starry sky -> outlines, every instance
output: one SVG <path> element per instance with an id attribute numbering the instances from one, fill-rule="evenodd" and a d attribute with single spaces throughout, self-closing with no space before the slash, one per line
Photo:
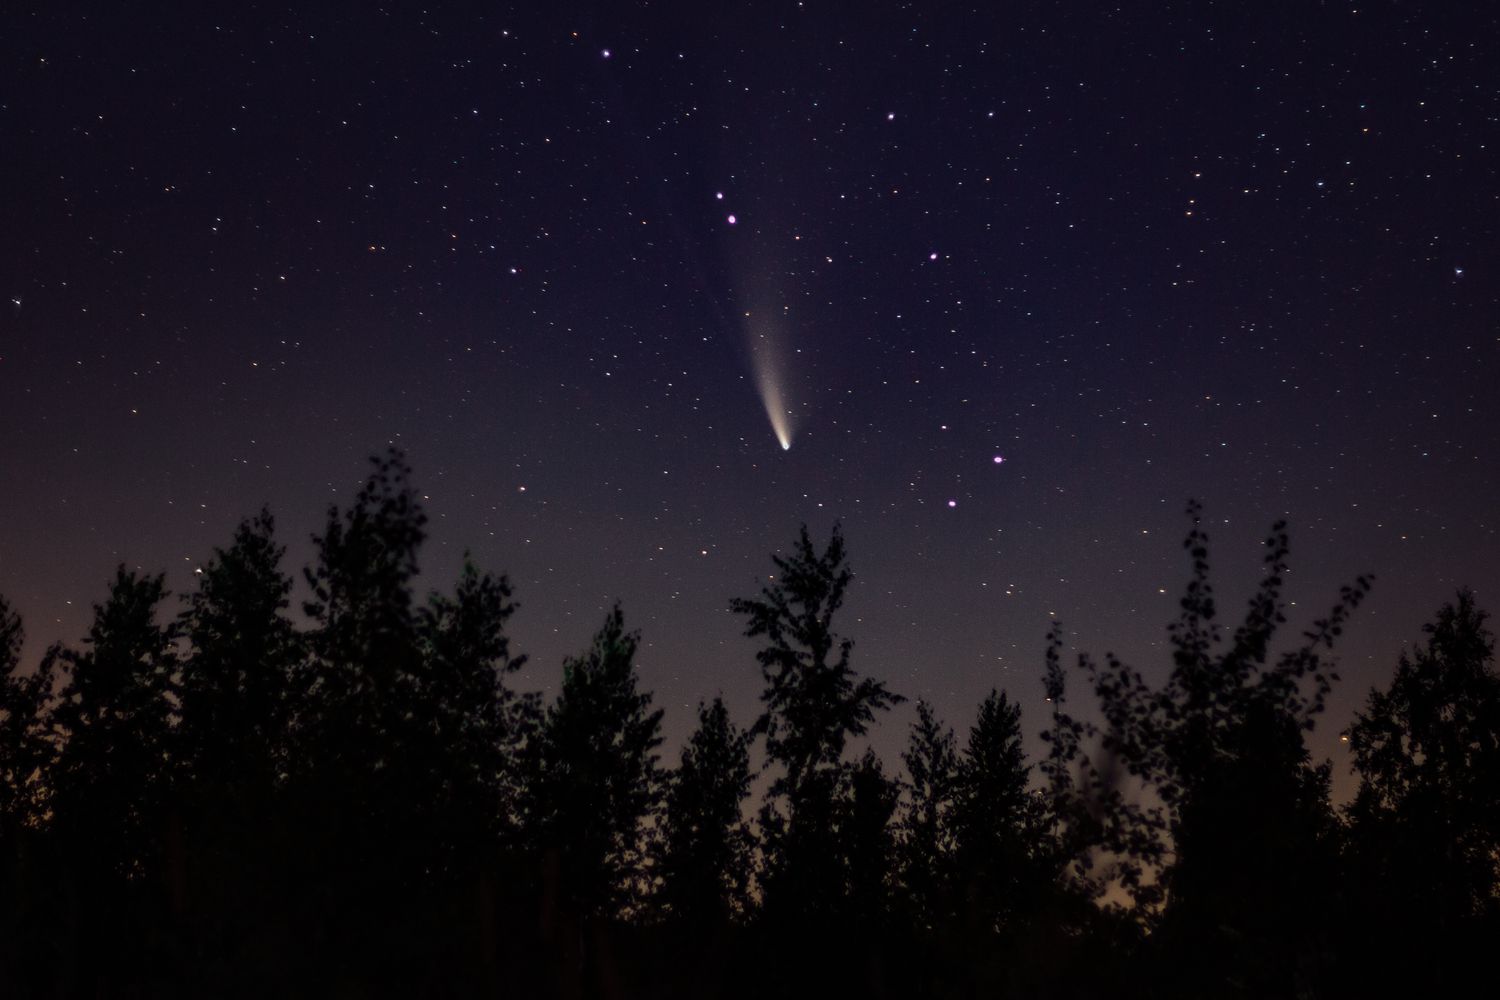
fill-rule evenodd
<path id="1" fill-rule="evenodd" d="M 563 656 L 582 649 L 617 596 L 644 639 L 639 667 L 676 742 L 691 728 L 696 700 L 722 691 L 742 722 L 754 712 L 760 677 L 728 597 L 753 594 L 804 520 L 820 536 L 841 520 L 857 578 L 842 617 L 860 667 L 963 727 L 992 685 L 1010 689 L 1040 726 L 1043 636 L 1057 618 L 1077 649 L 1112 650 L 1157 673 L 1187 568 L 1180 546 L 1189 496 L 1206 503 L 1220 598 L 1235 613 L 1259 576 L 1259 538 L 1277 517 L 1293 526 L 1292 624 L 1306 624 L 1360 571 L 1378 578 L 1343 647 L 1344 679 L 1313 750 L 1337 756 L 1336 731 L 1437 607 L 1465 583 L 1500 608 L 1499 407 L 1500 24 L 1488 5 L 1445 3 L 807 3 L 408 4 L 4 6 L 0 35 L 0 589 L 26 617 L 33 660 L 51 640 L 79 638 L 115 564 L 165 571 L 178 593 L 241 517 L 269 502 L 298 565 L 329 503 L 347 502 L 387 442 L 406 449 L 432 519 L 424 580 L 439 587 L 455 576 L 464 553 L 513 577 L 522 608 L 511 624 L 535 688 L 554 684 Z M 904 741 L 908 704 L 874 738 L 891 764 Z"/>

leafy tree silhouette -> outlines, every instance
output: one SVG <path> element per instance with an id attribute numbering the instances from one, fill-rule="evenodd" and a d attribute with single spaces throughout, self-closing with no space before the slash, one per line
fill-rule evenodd
<path id="1" fill-rule="evenodd" d="M 766 736 L 768 756 L 787 771 L 774 786 L 777 791 L 796 788 L 810 770 L 839 764 L 849 736 L 863 735 L 876 713 L 904 700 L 873 679 L 858 679 L 849 664 L 853 642 L 832 631 L 832 619 L 841 606 L 852 575 L 845 562 L 845 543 L 837 525 L 826 549 L 819 555 L 804 524 L 791 556 L 771 556 L 778 573 L 773 583 L 762 588 L 759 599 L 732 598 L 731 611 L 747 616 L 746 636 L 767 638 L 757 656 L 766 685 L 762 697 L 765 707 L 752 732 Z"/>
<path id="2" fill-rule="evenodd" d="M 748 899 L 752 839 L 742 811 L 750 787 L 749 734 L 735 727 L 720 696 L 698 707 L 699 725 L 682 750 L 679 767 L 667 779 L 662 829 L 659 842 L 660 906 L 671 919 L 700 934 L 721 927 L 745 912 Z"/>
<path id="3" fill-rule="evenodd" d="M 1461 986 L 1487 967 L 1487 947 L 1500 923 L 1500 691 L 1500 675 L 1494 666 L 1494 638 L 1471 592 L 1464 589 L 1423 628 L 1428 640 L 1401 657 L 1388 689 L 1374 689 L 1347 734 L 1361 785 L 1349 812 L 1354 925 L 1369 948 L 1361 965 L 1389 985 Z"/>
<path id="4" fill-rule="evenodd" d="M 1142 917 L 1158 925 L 1152 941 L 1166 961 L 1160 973 L 1183 992 L 1285 993 L 1312 988 L 1326 973 L 1326 936 L 1320 932 L 1320 918 L 1333 904 L 1333 848 L 1327 765 L 1312 766 L 1303 741 L 1336 678 L 1328 652 L 1371 585 L 1366 575 L 1343 588 L 1330 613 L 1305 632 L 1301 643 L 1272 660 L 1270 642 L 1285 618 L 1282 592 L 1289 543 L 1284 523 L 1276 523 L 1266 541 L 1265 572 L 1242 624 L 1222 651 L 1200 507 L 1189 504 L 1192 527 L 1184 541 L 1193 567 L 1178 619 L 1168 629 L 1174 664 L 1163 688 L 1153 688 L 1139 671 L 1109 655 L 1103 664 L 1081 655 L 1080 667 L 1092 683 L 1105 724 L 1099 727 L 1072 719 L 1061 707 L 1064 691 L 1057 630 L 1050 640 L 1047 691 L 1055 706 L 1053 752 L 1045 769 L 1052 785 L 1064 840 L 1075 853 L 1090 848 L 1121 860 L 1104 874 L 1135 893 Z M 1143 784 L 1161 806 L 1143 806 L 1127 801 L 1119 769 Z M 1098 735 L 1105 763 L 1096 766 L 1081 762 L 1081 739 Z M 1143 878 L 1145 868 L 1166 861 L 1159 883 Z M 1070 786 L 1068 769 L 1077 766 L 1084 776 Z"/>
<path id="5" fill-rule="evenodd" d="M 876 714 L 903 700 L 875 679 L 859 678 L 849 663 L 853 642 L 834 631 L 833 623 L 851 579 L 842 533 L 836 525 L 828 545 L 819 553 L 804 526 L 790 555 L 772 557 L 777 573 L 756 598 L 733 598 L 730 610 L 746 617 L 746 636 L 765 638 L 757 655 L 764 681 L 763 710 L 751 733 L 765 736 L 768 762 L 777 769 L 759 816 L 764 849 L 761 883 L 765 924 L 779 936 L 791 966 L 825 966 L 836 948 L 817 954 L 810 929 L 831 923 L 849 925 L 856 906 L 869 905 L 877 883 L 883 900 L 877 910 L 862 914 L 875 927 L 884 911 L 889 869 L 877 879 L 869 867 L 878 856 L 889 867 L 892 852 L 876 847 L 890 832 L 876 833 L 876 816 L 888 822 L 895 805 L 894 787 L 871 758 L 854 767 L 843 759 L 849 738 L 865 735 Z M 810 979 L 814 989 L 835 986 L 836 979 Z"/>

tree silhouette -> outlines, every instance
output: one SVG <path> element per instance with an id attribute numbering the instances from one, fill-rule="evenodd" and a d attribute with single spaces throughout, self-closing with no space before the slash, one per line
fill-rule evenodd
<path id="1" fill-rule="evenodd" d="M 1184 542 L 1193 566 L 1178 618 L 1168 629 L 1174 665 L 1163 688 L 1153 688 L 1140 672 L 1110 655 L 1102 666 L 1086 656 L 1079 662 L 1092 681 L 1105 724 L 1098 732 L 1107 763 L 1091 777 L 1093 822 L 1103 848 L 1152 863 L 1172 852 L 1161 883 L 1168 893 L 1155 939 L 1182 991 L 1291 991 L 1310 988 L 1321 973 L 1323 944 L 1313 913 L 1331 907 L 1332 817 L 1327 798 L 1328 768 L 1311 766 L 1303 741 L 1336 678 L 1328 652 L 1371 585 L 1367 576 L 1344 588 L 1330 613 L 1305 632 L 1301 643 L 1272 660 L 1270 643 L 1286 616 L 1282 593 L 1288 547 L 1285 524 L 1277 523 L 1266 541 L 1265 572 L 1242 623 L 1224 649 L 1209 575 L 1207 538 L 1198 504 L 1189 504 L 1192 527 Z M 1166 843 L 1151 811 L 1127 808 L 1109 760 L 1117 762 L 1164 805 Z M 1139 863 L 1125 882 L 1145 903 L 1154 900 L 1150 885 L 1138 880 Z M 1053 679 L 1048 695 L 1060 701 L 1062 686 Z M 1120 817 L 1132 820 L 1121 834 Z"/>
<path id="2" fill-rule="evenodd" d="M 701 931 L 722 925 L 744 912 L 749 887 L 751 838 L 742 810 L 750 788 L 749 734 L 735 727 L 720 696 L 698 707 L 699 725 L 682 750 L 680 764 L 667 780 L 659 850 L 660 906 L 673 919 Z"/>
<path id="3" fill-rule="evenodd" d="M 28 675 L 20 673 L 20 659 L 24 636 L 22 622 L 6 600 L 0 595 L 0 844 L 11 847 L 20 831 L 36 822 L 42 810 L 45 792 L 40 779 L 50 765 L 54 749 L 44 725 L 43 714 L 50 697 L 53 680 L 50 659 L 45 670 L 38 670 Z"/>
<path id="4" fill-rule="evenodd" d="M 765 708 L 753 731 L 766 736 L 768 757 L 785 767 L 784 787 L 795 788 L 810 769 L 839 764 L 848 738 L 864 734 L 875 713 L 905 700 L 871 678 L 858 679 L 849 664 L 853 642 L 833 631 L 832 620 L 842 603 L 853 573 L 847 568 L 843 535 L 836 525 L 829 543 L 821 555 L 815 550 L 804 524 L 792 555 L 771 557 L 778 572 L 770 585 L 762 587 L 759 599 L 732 599 L 731 610 L 747 617 L 746 636 L 764 636 L 767 642 L 757 653 L 766 686 L 761 697 Z"/>
<path id="5" fill-rule="evenodd" d="M 1329 806 L 1329 765 L 1313 762 L 1304 743 L 1336 679 L 1329 652 L 1370 585 L 1363 576 L 1285 653 L 1271 651 L 1285 617 L 1286 529 L 1278 523 L 1267 540 L 1264 575 L 1238 628 L 1219 625 L 1199 509 L 1186 539 L 1192 567 L 1160 683 L 1112 656 L 1065 665 L 1061 625 L 1048 632 L 1043 687 L 1051 709 L 1035 783 L 1022 745 L 1020 705 L 992 689 L 962 741 L 919 701 L 898 783 L 861 739 L 900 697 L 852 669 L 852 644 L 834 625 L 851 579 L 841 533 L 815 548 L 805 528 L 757 597 L 730 603 L 759 645 L 763 708 L 749 731 L 735 727 L 721 697 L 702 704 L 676 770 L 660 771 L 661 718 L 635 671 L 639 640 L 615 605 L 583 654 L 569 659 L 552 703 L 511 688 L 521 664 L 506 629 L 517 608 L 509 579 L 466 563 L 451 590 L 414 597 L 425 518 L 401 454 L 388 452 L 346 509 L 332 508 L 315 542 L 303 628 L 288 616 L 293 588 L 269 512 L 245 520 L 204 565 L 179 617 L 163 616 L 164 578 L 119 568 L 81 646 L 55 645 L 27 672 L 19 617 L 0 601 L 0 993 L 22 996 L 497 995 L 509 988 L 530 995 L 993 995 L 1308 996 L 1453 990 L 1482 974 L 1500 918 L 1500 684 L 1486 617 L 1466 590 L 1444 608 L 1348 730 L 1360 792 L 1340 819 Z M 756 838 L 745 818 L 754 737 L 765 736 L 767 770 Z M 1079 710 L 1067 698 L 1073 678 L 1084 680 L 1098 704 Z"/>
<path id="6" fill-rule="evenodd" d="M 177 742 L 187 772 L 193 783 L 269 789 L 277 781 L 283 762 L 289 681 L 301 660 L 301 641 L 286 613 L 293 581 L 279 568 L 285 550 L 274 540 L 274 518 L 266 510 L 237 526 L 231 547 L 219 550 L 200 572 L 198 591 L 190 596 L 180 627 L 192 650 L 182 663 L 181 716 Z"/>
<path id="7" fill-rule="evenodd" d="M 534 697 L 517 694 L 504 681 L 526 664 L 526 656 L 512 655 L 506 624 L 517 608 L 509 578 L 481 572 L 467 558 L 452 596 L 433 594 L 419 616 L 424 666 L 419 692 L 421 717 L 431 723 L 430 740 L 437 757 L 431 762 L 432 786 L 440 801 L 449 803 L 446 840 L 477 836 L 480 841 L 515 839 L 520 779 L 515 759 L 533 725 L 537 710 Z"/>
<path id="8" fill-rule="evenodd" d="M 118 979 L 139 980 L 155 956 L 142 933 L 162 904 L 164 847 L 171 833 L 164 821 L 174 778 L 172 715 L 176 693 L 177 624 L 159 622 L 159 610 L 167 594 L 162 577 L 137 574 L 120 566 L 104 603 L 97 605 L 83 650 L 54 647 L 45 659 L 61 667 L 62 685 L 50 719 L 63 741 L 51 773 L 52 832 L 61 862 L 61 891 L 70 909 L 65 919 L 75 932 L 68 968 L 80 989 L 101 990 Z"/>
<path id="9" fill-rule="evenodd" d="M 194 942 L 188 952 L 201 958 L 191 974 L 206 988 L 225 972 L 269 990 L 264 974 L 268 958 L 285 946 L 266 933 L 290 889 L 279 876 L 294 833 L 283 821 L 282 785 L 288 762 L 287 733 L 292 711 L 291 681 L 302 665 L 303 643 L 287 614 L 293 581 L 280 569 L 285 550 L 275 541 L 273 517 L 265 510 L 238 525 L 229 548 L 218 549 L 198 572 L 198 589 L 189 595 L 178 625 L 187 649 L 181 660 L 180 721 L 175 731 L 179 786 L 172 805 L 167 861 L 177 907 L 176 933 Z"/>
<path id="10" fill-rule="evenodd" d="M 120 880 L 138 879 L 156 863 L 159 831 L 150 827 L 171 784 L 172 717 L 177 691 L 177 625 L 158 621 L 160 608 L 167 594 L 162 575 L 145 576 L 119 568 L 105 603 L 97 605 L 83 651 L 56 647 L 47 657 L 62 666 L 63 684 L 51 717 L 65 739 L 52 775 L 56 821 L 81 837 L 91 830 L 108 830 L 112 835 L 95 849 L 95 861 Z"/>
<path id="11" fill-rule="evenodd" d="M 893 822 L 898 805 L 900 789 L 896 781 L 885 774 L 883 765 L 873 750 L 866 750 L 857 763 L 849 769 L 847 798 L 837 831 L 845 856 L 847 913 L 858 918 L 862 931 L 869 933 L 883 930 L 891 912 L 895 870 L 895 831 Z"/>
<path id="12" fill-rule="evenodd" d="M 658 809 L 661 778 L 656 750 L 660 743 L 661 710 L 651 711 L 651 694 L 640 692 L 633 662 L 639 641 L 638 633 L 626 631 L 618 604 L 609 613 L 585 654 L 566 661 L 560 693 L 549 707 L 531 748 L 531 772 L 525 800 L 528 835 L 557 875 L 556 900 L 568 913 L 583 918 L 615 918 L 641 904 L 644 894 L 644 824 Z"/>
<path id="13" fill-rule="evenodd" d="M 413 591 L 426 520 L 403 455 L 394 449 L 374 461 L 372 471 L 347 510 L 330 507 L 323 532 L 314 538 L 315 562 L 303 573 L 312 596 L 303 609 L 314 627 L 304 636 L 308 651 L 293 681 L 286 816 L 303 831 L 286 873 L 303 902 L 292 948 L 302 959 L 339 983 L 382 981 L 422 990 L 427 981 L 400 979 L 434 963 L 451 945 L 429 929 L 438 891 L 455 878 L 452 840 L 445 831 L 451 803 L 439 771 L 446 767 L 431 698 L 422 619 Z"/>
<path id="14" fill-rule="evenodd" d="M 767 847 L 764 886 L 767 906 L 784 905 L 808 919 L 842 909 L 846 888 L 841 872 L 847 861 L 835 833 L 850 777 L 842 756 L 849 737 L 865 734 L 876 713 L 904 700 L 873 679 L 857 677 L 849 662 L 853 641 L 834 632 L 833 621 L 851 581 L 842 534 L 836 525 L 826 549 L 818 553 L 804 524 L 790 556 L 772 556 L 777 573 L 756 599 L 733 598 L 730 610 L 747 617 L 745 635 L 766 639 L 757 655 L 765 685 L 762 695 L 764 709 L 751 732 L 765 735 L 767 758 L 782 771 L 773 779 L 760 820 Z"/>
<path id="15" fill-rule="evenodd" d="M 1364 938 L 1373 946 L 1369 964 L 1390 982 L 1415 984 L 1424 980 L 1457 986 L 1481 970 L 1486 937 L 1492 939 L 1500 909 L 1500 679 L 1494 665 L 1494 639 L 1471 592 L 1464 590 L 1423 628 L 1428 641 L 1401 656 L 1389 688 L 1371 690 L 1366 706 L 1347 733 L 1361 785 L 1349 812 L 1356 915 Z M 1399 963 L 1393 957 L 1416 953 L 1426 957 L 1422 962 Z"/>
<path id="16" fill-rule="evenodd" d="M 304 612 L 316 625 L 308 640 L 312 654 L 300 679 L 304 701 L 298 729 L 315 743 L 308 763 L 361 772 L 385 770 L 399 760 L 400 737 L 405 729 L 405 701 L 420 674 L 417 622 L 411 585 L 418 571 L 417 553 L 425 537 L 426 516 L 409 481 L 411 472 L 402 455 L 393 449 L 379 460 L 348 512 L 330 506 L 323 534 L 315 537 L 316 561 L 304 574 L 314 599 L 304 603 Z"/>
<path id="17" fill-rule="evenodd" d="M 1029 768 L 1022 745 L 1020 705 L 1012 704 L 1005 694 L 992 690 L 981 704 L 957 766 L 955 800 L 951 822 L 955 860 L 964 875 L 963 914 L 969 931 L 989 935 L 1014 929 L 1017 923 L 1034 915 L 1055 883 L 1054 855 L 1045 833 L 1041 799 L 1029 786 Z"/>
<path id="18" fill-rule="evenodd" d="M 47 939 L 57 920 L 47 901 L 50 887 L 40 877 L 36 863 L 37 833 L 49 807 L 45 780 L 55 752 L 45 718 L 54 678 L 49 659 L 42 669 L 23 675 L 19 669 L 24 634 L 21 620 L 4 598 L 0 596 L 0 979 L 20 994 L 26 985 L 45 981 L 45 959 L 50 957 Z"/>
<path id="19" fill-rule="evenodd" d="M 929 703 L 919 698 L 907 749 L 901 754 L 908 776 L 909 800 L 900 826 L 899 857 L 904 903 L 914 930 L 920 934 L 940 934 L 947 931 L 955 913 L 955 892 L 962 872 L 956 858 L 955 817 L 960 782 L 959 767 L 954 731 L 938 722 Z"/>

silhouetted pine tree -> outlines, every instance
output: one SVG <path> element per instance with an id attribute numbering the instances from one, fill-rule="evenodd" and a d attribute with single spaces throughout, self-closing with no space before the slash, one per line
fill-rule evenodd
<path id="1" fill-rule="evenodd" d="M 955 800 L 951 822 L 955 859 L 964 877 L 961 911 L 970 933 L 992 936 L 1016 929 L 1017 924 L 1035 917 L 1056 885 L 1055 854 L 1045 832 L 1041 797 L 1028 786 L 1030 769 L 1022 746 L 1020 705 L 1011 703 L 1006 695 L 992 690 L 981 705 L 957 765 Z"/>
<path id="2" fill-rule="evenodd" d="M 148 939 L 144 932 L 162 924 L 161 912 L 167 904 L 163 874 L 165 845 L 176 832 L 167 811 L 173 785 L 173 708 L 176 697 L 177 625 L 159 622 L 159 610 L 167 594 L 162 575 L 140 575 L 120 567 L 104 603 L 97 605 L 83 650 L 54 647 L 46 658 L 61 667 L 62 686 L 50 718 L 63 740 L 51 776 L 52 832 L 68 925 L 75 929 L 74 950 L 63 958 L 76 990 L 104 990 L 116 981 L 149 982 L 151 967 L 164 961 L 161 949 L 171 944 Z"/>
<path id="3" fill-rule="evenodd" d="M 314 628 L 304 636 L 308 651 L 293 681 L 287 796 L 287 819 L 303 829 L 303 849 L 292 857 L 288 877 L 301 888 L 295 951 L 309 963 L 308 975 L 329 976 L 330 989 L 353 989 L 356 983 L 380 982 L 420 990 L 427 982 L 400 978 L 437 965 L 434 955 L 451 944 L 431 930 L 433 892 L 446 870 L 440 815 L 442 791 L 435 780 L 435 727 L 422 698 L 425 668 L 421 627 L 413 591 L 426 519 L 403 456 L 394 449 L 381 458 L 347 510 L 330 507 L 323 532 L 314 538 L 316 558 L 305 574 L 312 598 L 303 607 Z"/>
<path id="4" fill-rule="evenodd" d="M 1487 970 L 1488 953 L 1500 924 L 1500 675 L 1494 665 L 1494 639 L 1471 592 L 1464 590 L 1425 627 L 1427 642 L 1402 655 L 1389 688 L 1371 690 L 1366 707 L 1347 733 L 1361 785 L 1349 812 L 1354 927 L 1359 948 L 1356 969 L 1375 973 L 1368 985 L 1385 984 L 1396 989 L 1457 988 Z"/>
<path id="5" fill-rule="evenodd" d="M 639 691 L 634 661 L 640 635 L 625 630 L 621 608 L 613 607 L 585 654 L 566 661 L 560 693 L 550 706 L 533 743 L 527 748 L 531 774 L 525 794 L 525 819 L 529 839 L 541 853 L 548 872 L 550 902 L 557 906 L 559 919 L 614 919 L 642 904 L 648 875 L 645 869 L 645 823 L 658 811 L 661 779 L 656 750 L 660 743 L 661 710 L 651 711 L 652 695 Z"/>
<path id="6" fill-rule="evenodd" d="M 418 690 L 420 716 L 432 727 L 429 735 L 437 756 L 431 763 L 433 790 L 444 805 L 445 846 L 450 852 L 471 853 L 485 844 L 515 841 L 520 779 L 516 758 L 536 720 L 536 696 L 519 694 L 507 687 L 504 679 L 525 665 L 526 656 L 512 654 L 506 624 L 517 608 L 509 578 L 481 572 L 467 558 L 452 596 L 433 594 L 419 616 L 424 665 Z"/>
<path id="7" fill-rule="evenodd" d="M 917 701 L 917 719 L 911 729 L 908 746 L 901 756 L 907 769 L 909 798 L 900 827 L 899 865 L 905 914 L 917 936 L 946 934 L 951 928 L 960 881 L 973 877 L 971 872 L 961 871 L 956 858 L 955 810 L 959 787 L 959 766 L 953 730 L 938 722 L 928 701 Z"/>
<path id="8" fill-rule="evenodd" d="M 179 624 L 188 645 L 181 672 L 181 721 L 176 732 L 180 782 L 174 810 L 181 836 L 168 844 L 169 878 L 175 882 L 180 933 L 192 937 L 198 962 L 191 980 L 206 988 L 231 976 L 249 989 L 271 989 L 264 975 L 288 943 L 275 933 L 293 887 L 279 878 L 285 859 L 299 849 L 292 841 L 298 834 L 282 821 L 281 782 L 286 765 L 290 683 L 302 660 L 302 641 L 286 614 L 293 581 L 280 568 L 285 550 L 274 541 L 274 519 L 267 510 L 238 524 L 230 547 L 218 550 L 199 572 L 197 592 L 190 594 Z"/>
<path id="9" fill-rule="evenodd" d="M 698 705 L 699 725 L 682 750 L 680 765 L 668 776 L 659 846 L 659 905 L 668 918 L 699 933 L 709 932 L 741 915 L 747 903 L 752 841 L 742 810 L 750 786 L 749 734 L 734 726 L 721 697 L 716 697 L 711 703 Z"/>
<path id="10" fill-rule="evenodd" d="M 314 597 L 303 608 L 315 626 L 307 640 L 312 654 L 301 673 L 297 725 L 304 765 L 362 774 L 388 772 L 398 763 L 409 705 L 420 671 L 418 625 L 412 589 L 418 569 L 417 553 L 425 537 L 426 516 L 409 481 L 411 472 L 400 453 L 393 450 L 380 459 L 348 511 L 330 507 L 324 532 L 314 538 L 317 558 L 304 575 Z"/>
<path id="11" fill-rule="evenodd" d="M 198 591 L 190 596 L 180 626 L 191 650 L 182 663 L 181 718 L 177 741 L 187 779 L 194 785 L 266 789 L 274 786 L 284 765 L 288 683 L 301 658 L 301 641 L 286 613 L 293 581 L 279 568 L 285 550 L 274 541 L 274 520 L 266 510 L 237 526 L 231 547 L 218 550 L 200 572 Z"/>

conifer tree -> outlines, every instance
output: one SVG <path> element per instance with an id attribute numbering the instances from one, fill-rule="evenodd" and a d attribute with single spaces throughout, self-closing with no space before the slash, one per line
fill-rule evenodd
<path id="1" fill-rule="evenodd" d="M 902 756 L 908 775 L 909 799 L 900 831 L 900 867 L 905 900 L 914 929 L 919 933 L 943 932 L 953 915 L 954 893 L 959 879 L 968 877 L 955 864 L 955 807 L 959 790 L 960 772 L 953 730 L 938 722 L 929 703 L 919 699 L 908 745 Z"/>
<path id="2" fill-rule="evenodd" d="M 56 820 L 70 835 L 94 842 L 93 858 L 118 879 L 136 879 L 158 861 L 160 809 L 172 785 L 172 714 L 177 692 L 177 624 L 159 622 L 159 610 L 167 594 L 163 575 L 140 575 L 119 567 L 105 603 L 95 606 L 93 622 L 82 650 L 54 647 L 47 659 L 61 665 L 64 680 L 51 717 L 64 741 L 52 774 Z"/>
<path id="3" fill-rule="evenodd" d="M 661 710 L 651 710 L 652 695 L 639 691 L 634 661 L 640 635 L 626 631 L 618 604 L 609 613 L 586 652 L 565 662 L 560 692 L 549 708 L 528 754 L 531 764 L 525 800 L 528 835 L 550 869 L 557 871 L 556 896 L 564 908 L 577 918 L 615 918 L 642 904 L 646 882 L 645 823 L 658 809 L 661 778 L 656 750 L 660 743 Z"/>
<path id="4" fill-rule="evenodd" d="M 300 663 L 301 641 L 286 613 L 292 582 L 279 567 L 285 551 L 274 539 L 274 518 L 264 509 L 256 517 L 241 522 L 228 549 L 219 549 L 200 572 L 198 590 L 190 597 L 180 625 L 190 649 L 182 668 L 181 717 L 177 740 L 190 778 L 195 784 L 241 789 L 250 784 L 269 791 L 284 764 L 289 682 Z"/>
<path id="5" fill-rule="evenodd" d="M 427 735 L 434 752 L 430 785 L 439 800 L 448 804 L 449 840 L 467 830 L 461 839 L 484 841 L 515 834 L 520 776 L 515 762 L 534 721 L 535 697 L 516 693 L 504 681 L 525 665 L 527 657 L 512 653 L 506 624 L 517 608 L 509 578 L 479 571 L 467 557 L 451 596 L 433 594 L 419 616 L 423 663 L 419 688 L 419 714 L 431 726 Z"/>
<path id="6" fill-rule="evenodd" d="M 749 886 L 751 837 L 742 810 L 750 785 L 749 734 L 735 727 L 720 696 L 698 707 L 699 725 L 682 751 L 680 765 L 667 779 L 663 825 L 659 847 L 660 904 L 671 919 L 701 929 L 724 924 L 744 911 Z"/>
<path id="7" fill-rule="evenodd" d="M 1012 928 L 1017 920 L 1028 919 L 1054 885 L 1053 855 L 1043 827 L 1041 801 L 1029 785 L 1029 770 L 1022 744 L 1020 706 L 1011 702 L 1005 694 L 992 690 L 981 704 L 958 763 L 952 825 L 956 863 L 964 875 L 962 911 L 971 929 L 988 934 Z"/>

